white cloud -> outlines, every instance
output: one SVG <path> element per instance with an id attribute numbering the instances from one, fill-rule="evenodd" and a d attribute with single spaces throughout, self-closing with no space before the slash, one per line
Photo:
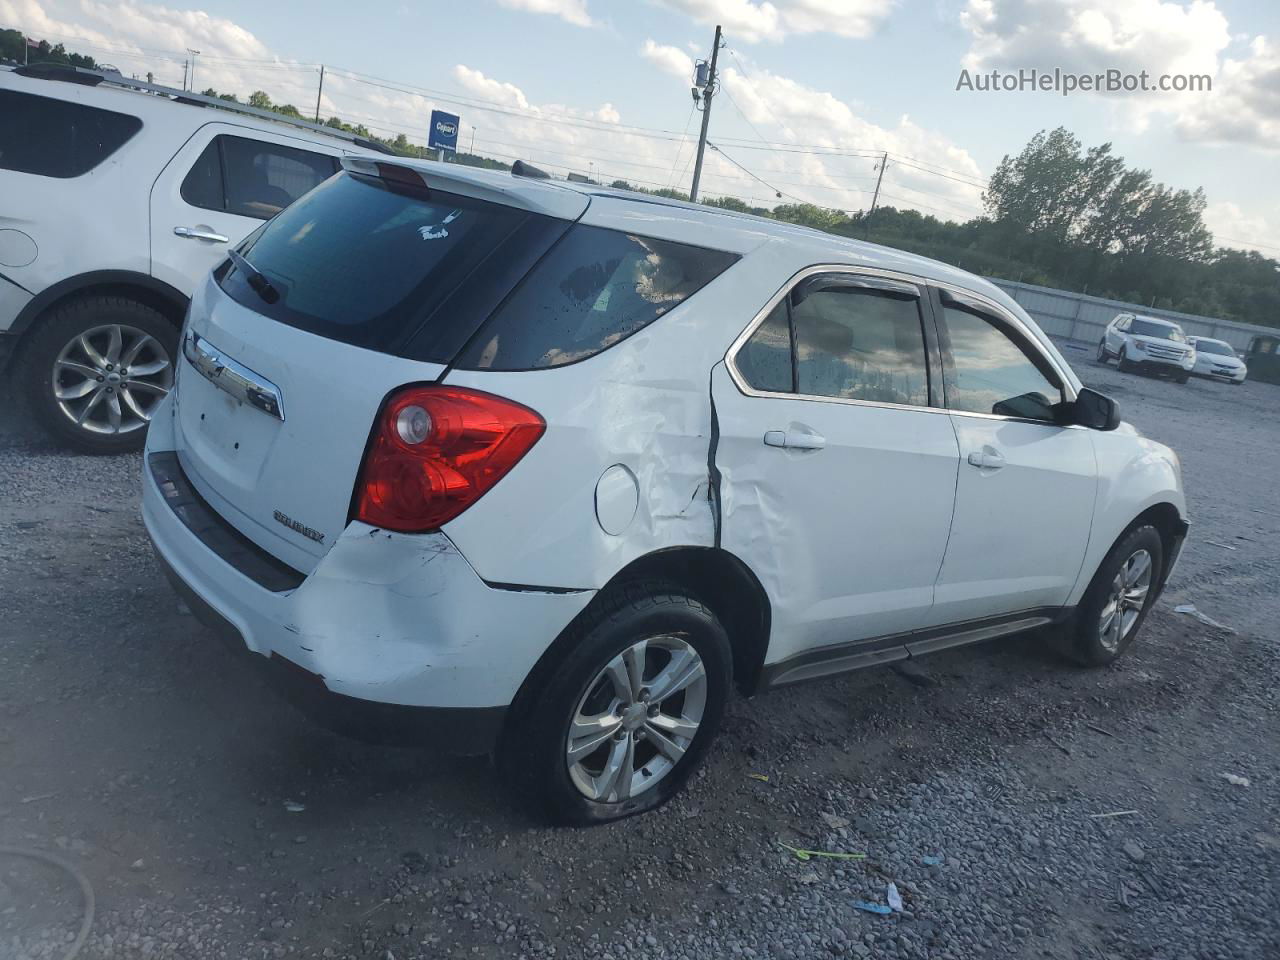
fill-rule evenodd
<path id="1" fill-rule="evenodd" d="M 1216 245 L 1256 251 L 1275 259 L 1280 252 L 1280 238 L 1271 225 L 1280 221 L 1280 206 L 1272 205 L 1271 217 L 1257 208 L 1246 210 L 1237 204 L 1229 201 L 1208 203 L 1203 216 L 1205 224 L 1213 232 Z"/>
<path id="2" fill-rule="evenodd" d="M 1244 143 L 1275 149 L 1280 147 L 1280 49 L 1264 37 L 1257 37 L 1249 45 L 1247 55 L 1241 59 L 1226 59 L 1215 81 L 1213 93 L 1190 102 L 1177 116 L 1176 125 L 1179 134 L 1191 140 L 1225 143 Z"/>
<path id="3" fill-rule="evenodd" d="M 641 55 L 664 72 L 691 83 L 694 69 L 693 59 L 677 47 L 655 43 L 652 39 L 647 39 L 640 50 Z"/>
<path id="4" fill-rule="evenodd" d="M 502 6 L 512 9 L 517 9 L 539 14 L 545 14 L 557 16 L 571 24 L 586 27 L 592 26 L 594 22 L 588 12 L 585 0 L 499 0 Z"/>
<path id="5" fill-rule="evenodd" d="M 779 41 L 789 34 L 824 32 L 852 38 L 861 38 L 870 35 L 888 14 L 897 0 L 779 0 L 776 4 L 767 0 L 658 0 L 661 4 L 685 14 L 699 23 L 710 25 L 721 24 L 730 39 L 751 43 L 767 40 Z"/>

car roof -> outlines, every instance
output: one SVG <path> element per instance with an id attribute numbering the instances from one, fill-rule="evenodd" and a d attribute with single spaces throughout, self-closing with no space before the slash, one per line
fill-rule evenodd
<path id="1" fill-rule="evenodd" d="M 778 238 L 804 250 L 812 264 L 854 265 L 882 269 L 916 276 L 925 281 L 950 284 L 978 292 L 1021 316 L 1025 312 L 1003 291 L 989 281 L 954 266 L 911 253 L 793 223 L 732 210 L 589 183 L 565 181 L 546 177 L 412 158 L 400 157 L 385 161 L 420 171 L 429 185 L 439 178 L 488 190 L 498 190 L 522 200 L 529 209 L 553 206 L 552 195 L 578 194 L 586 201 L 598 198 L 609 202 L 661 209 L 687 223 L 704 222 L 723 240 L 739 233 L 740 239 L 725 246 L 742 251 L 756 246 L 764 239 Z"/>

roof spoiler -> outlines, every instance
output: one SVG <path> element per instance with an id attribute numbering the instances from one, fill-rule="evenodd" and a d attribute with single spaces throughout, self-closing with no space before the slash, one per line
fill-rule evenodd
<path id="1" fill-rule="evenodd" d="M 535 179 L 551 179 L 551 175 L 545 171 L 521 160 L 517 160 L 512 165 L 511 172 L 513 176 L 523 177 Z"/>

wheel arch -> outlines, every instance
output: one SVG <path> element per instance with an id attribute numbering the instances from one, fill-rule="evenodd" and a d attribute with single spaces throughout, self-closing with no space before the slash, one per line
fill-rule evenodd
<path id="1" fill-rule="evenodd" d="M 8 333 L 21 336 L 34 326 L 40 317 L 70 300 L 88 296 L 116 296 L 135 300 L 156 310 L 177 327 L 181 326 L 189 301 L 188 297 L 169 284 L 143 273 L 121 270 L 102 270 L 89 272 L 59 281 L 37 294 L 19 313 Z"/>

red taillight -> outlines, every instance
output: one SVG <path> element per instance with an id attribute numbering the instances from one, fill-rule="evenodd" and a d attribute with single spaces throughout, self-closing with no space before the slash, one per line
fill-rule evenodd
<path id="1" fill-rule="evenodd" d="M 545 423 L 537 413 L 517 403 L 480 391 L 444 386 L 416 386 L 403 389 L 390 398 L 379 417 L 361 471 L 357 488 L 355 518 L 375 526 L 403 532 L 419 532 L 438 528 L 461 514 L 502 478 L 532 447 L 545 430 Z"/>

